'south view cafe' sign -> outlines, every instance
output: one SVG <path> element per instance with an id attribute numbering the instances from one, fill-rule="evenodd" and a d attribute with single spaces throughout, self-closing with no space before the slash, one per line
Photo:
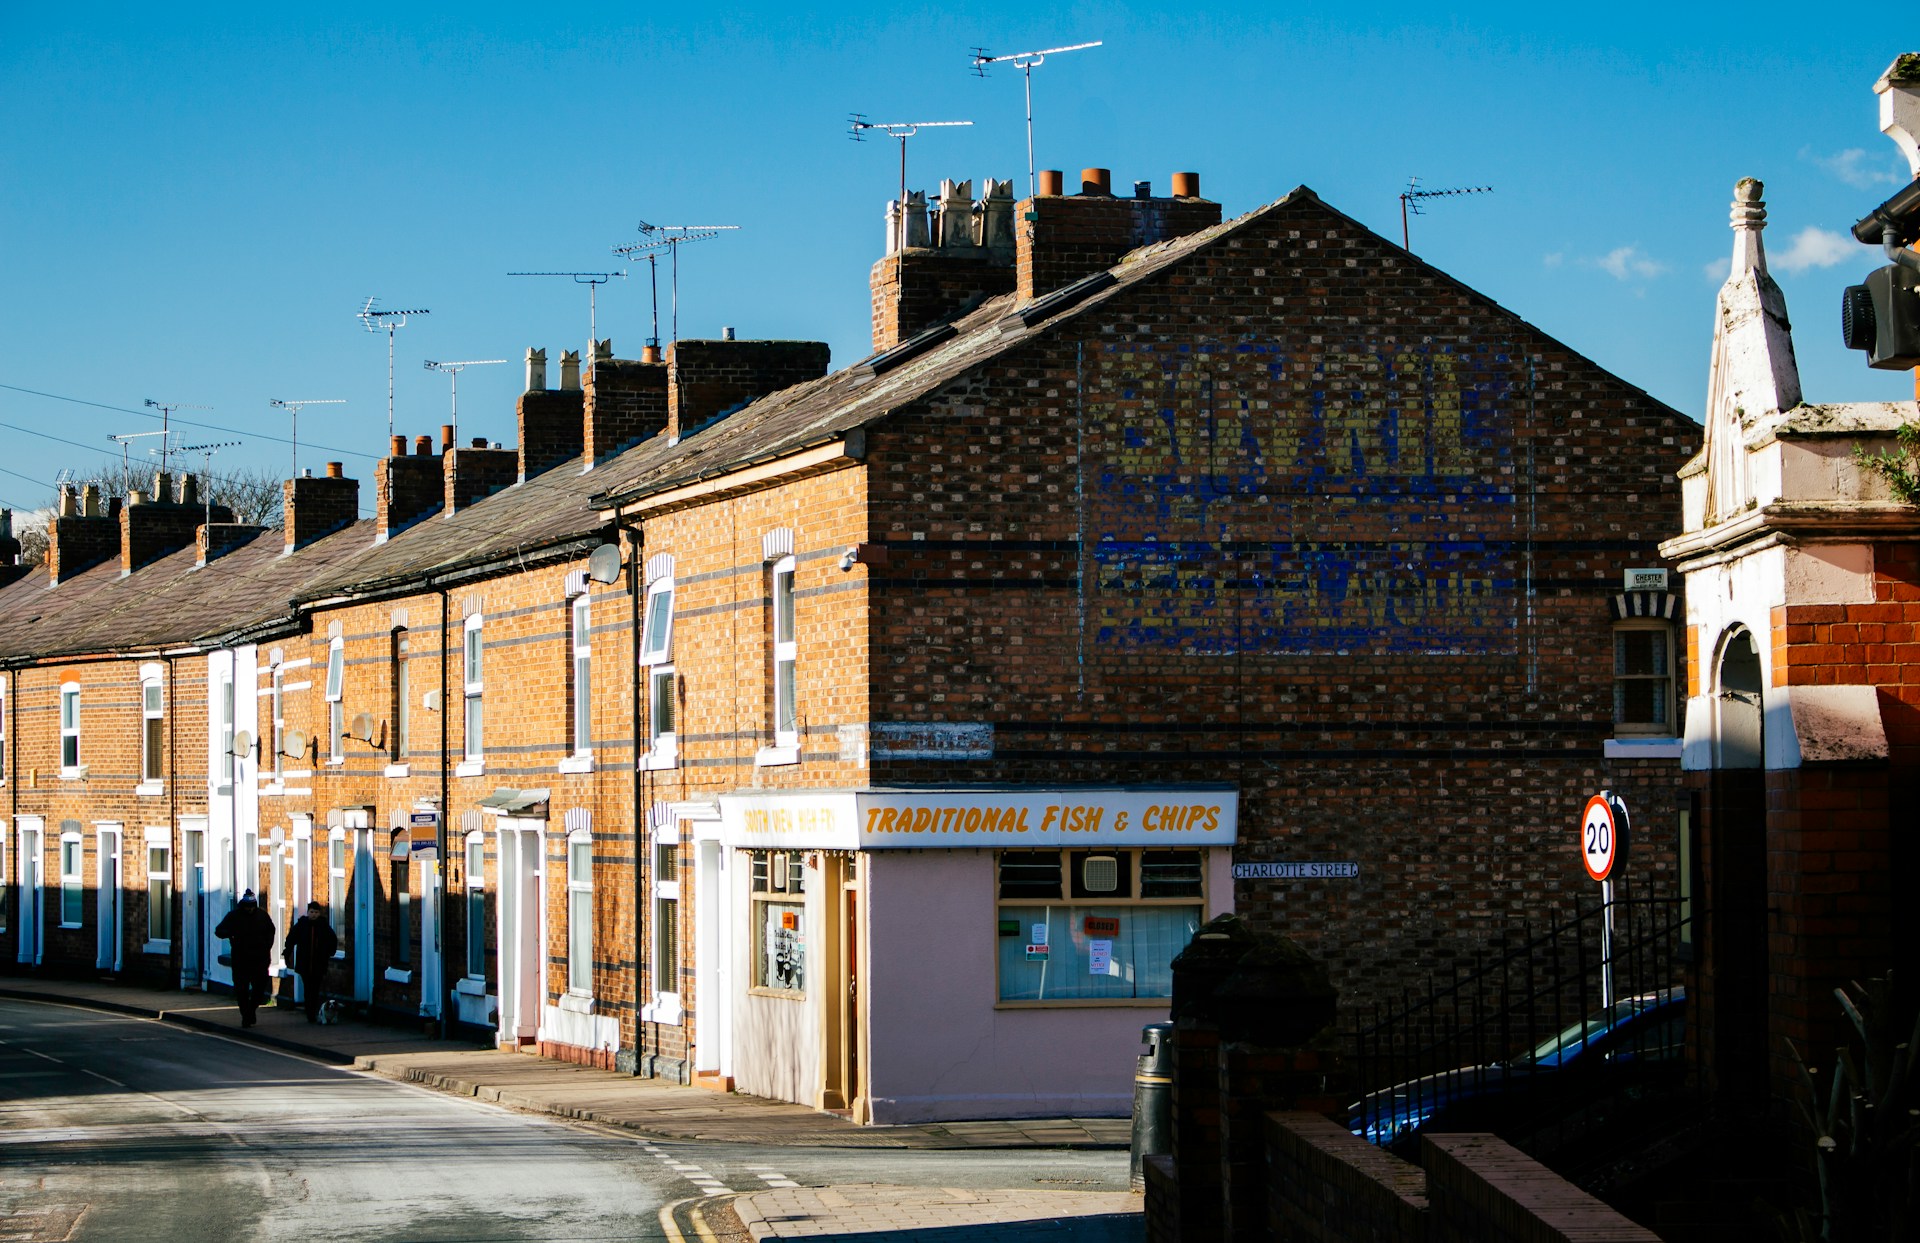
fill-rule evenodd
<path id="1" fill-rule="evenodd" d="M 721 796 L 721 836 L 728 845 L 740 848 L 860 850 L 1085 846 L 1231 846 L 1237 838 L 1238 795 L 1234 787 L 1066 788 L 757 792 Z"/>

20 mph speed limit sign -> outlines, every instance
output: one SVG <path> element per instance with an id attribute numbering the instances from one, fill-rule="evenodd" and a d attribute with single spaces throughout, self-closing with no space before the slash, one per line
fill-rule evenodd
<path id="1" fill-rule="evenodd" d="M 1584 809 L 1580 833 L 1580 846 L 1584 866 L 1590 877 L 1597 882 L 1607 881 L 1617 861 L 1624 856 L 1628 829 L 1627 811 L 1623 801 L 1603 792 L 1590 798 Z"/>

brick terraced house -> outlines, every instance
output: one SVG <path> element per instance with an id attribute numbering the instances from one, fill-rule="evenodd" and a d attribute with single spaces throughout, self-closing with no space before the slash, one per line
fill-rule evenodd
<path id="1" fill-rule="evenodd" d="M 1640 895 L 1676 893 L 1681 795 L 1677 594 L 1622 590 L 1624 571 L 1656 567 L 1699 427 L 1302 190 L 1228 222 L 1185 173 L 1167 197 L 1112 195 L 1104 170 L 1087 170 L 1076 194 L 1047 172 L 1034 199 L 959 182 L 891 206 L 887 253 L 873 269 L 874 355 L 832 373 L 820 343 L 691 340 L 623 361 L 602 341 L 547 389 L 543 354 L 530 352 L 518 450 L 397 440 L 378 468 L 376 518 L 358 522 L 351 480 L 290 480 L 286 531 L 206 536 L 234 550 L 0 587 L 0 684 L 6 689 L 7 957 L 34 971 L 120 970 L 218 984 L 218 944 L 185 934 L 100 961 L 95 910 L 165 892 L 177 928 L 207 928 L 240 887 L 257 889 L 279 921 L 312 897 L 331 904 L 344 948 L 330 988 L 375 1008 L 490 1031 L 501 1044 L 812 1104 L 873 1122 L 1127 1111 L 1139 1026 L 1165 1016 L 1171 959 L 1206 917 L 1236 909 L 1325 958 L 1350 1006 L 1391 994 L 1519 920 L 1566 908 L 1583 887 L 1572 821 L 1594 790 L 1620 791 L 1644 828 L 1625 883 Z M 116 786 L 60 765 L 62 686 L 81 682 L 84 758 L 140 736 L 139 689 L 154 652 L 169 655 L 185 702 L 163 758 L 181 801 L 136 816 Z M 58 918 L 67 820 L 81 824 L 79 919 Z M 134 824 L 172 851 L 166 869 L 136 867 Z"/>

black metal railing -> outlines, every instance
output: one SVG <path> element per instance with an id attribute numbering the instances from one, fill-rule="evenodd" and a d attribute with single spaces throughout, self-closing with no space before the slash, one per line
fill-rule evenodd
<path id="1" fill-rule="evenodd" d="M 1408 990 L 1396 1004 L 1379 1006 L 1353 1039 L 1353 1066 L 1361 1094 L 1348 1121 L 1359 1134 L 1384 1147 L 1405 1146 L 1427 1125 L 1450 1131 L 1491 1131 L 1540 1158 L 1620 1120 L 1625 1111 L 1656 1106 L 1686 1092 L 1688 1026 L 1681 968 L 1689 921 L 1678 899 L 1636 899 L 1583 905 L 1577 898 L 1571 918 L 1552 918 L 1542 931 L 1528 925 L 1428 980 L 1424 990 Z M 1603 930 L 1611 913 L 1611 990 L 1607 991 L 1603 970 Z"/>

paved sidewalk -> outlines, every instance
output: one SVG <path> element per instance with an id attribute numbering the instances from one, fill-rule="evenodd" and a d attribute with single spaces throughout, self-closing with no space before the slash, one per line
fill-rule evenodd
<path id="1" fill-rule="evenodd" d="M 862 1243 L 1044 1243 L 1121 1243 L 1145 1238 L 1141 1199 L 1127 1193 L 1052 1192 L 1025 1190 L 966 1190 L 866 1184 L 813 1188 L 781 1188 L 739 1195 L 730 1205 L 746 1238 L 757 1240 L 800 1238 L 821 1240 L 855 1238 Z"/>
<path id="2" fill-rule="evenodd" d="M 943 1149 L 996 1148 L 1125 1148 L 1131 1133 L 1128 1119 L 1046 1119 L 863 1127 L 800 1105 L 679 1085 L 517 1053 L 430 1039 L 398 1028 L 357 1021 L 322 1026 L 308 1024 L 299 1008 L 263 1007 L 256 1027 L 243 1030 L 230 995 L 140 988 L 107 983 L 0 976 L 0 996 L 61 1002 L 160 1019 L 507 1106 L 622 1128 L 658 1139 L 846 1148 Z"/>

